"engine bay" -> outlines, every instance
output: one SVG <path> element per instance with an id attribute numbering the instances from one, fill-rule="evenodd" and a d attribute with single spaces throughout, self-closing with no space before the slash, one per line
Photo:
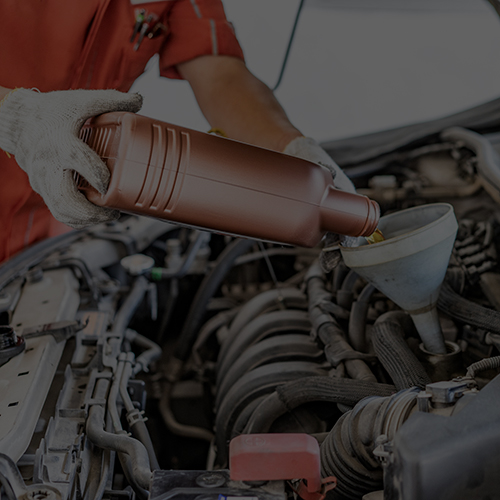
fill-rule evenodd
<path id="1" fill-rule="evenodd" d="M 384 215 L 436 202 L 451 203 L 458 221 L 458 231 L 437 304 L 440 324 L 446 343 L 445 355 L 426 350 L 408 314 L 341 260 L 332 272 L 325 272 L 317 262 L 323 249 L 290 247 L 206 232 L 142 217 L 125 215 L 117 222 L 47 240 L 14 257 L 0 268 L 0 478 L 3 499 L 152 499 L 207 500 L 350 499 L 498 498 L 498 475 L 500 471 L 500 275 L 497 258 L 500 241 L 500 164 L 495 148 L 499 134 L 483 135 L 463 129 L 450 130 L 346 166 L 359 192 L 379 202 Z M 259 447 L 267 435 L 291 435 L 284 449 L 267 449 L 289 464 L 291 477 L 258 477 L 269 464 L 266 453 L 253 450 L 254 467 L 246 479 L 234 479 L 230 443 L 239 436 L 251 435 L 248 445 Z M 308 438 L 319 448 L 308 457 L 293 448 L 294 435 Z M 323 478 L 333 478 L 313 490 L 309 470 L 317 455 Z"/>

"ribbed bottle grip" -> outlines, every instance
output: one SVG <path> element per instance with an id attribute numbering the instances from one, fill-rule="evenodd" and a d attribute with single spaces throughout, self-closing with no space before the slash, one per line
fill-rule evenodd
<path id="1" fill-rule="evenodd" d="M 178 180 L 180 167 L 186 152 L 184 144 L 189 138 L 188 134 L 180 133 L 174 129 L 166 127 L 156 124 L 152 124 L 151 136 L 152 140 L 150 156 L 144 175 L 144 181 L 138 196 L 135 201 L 135 205 L 139 208 L 159 212 L 169 210 L 176 185 Z"/>

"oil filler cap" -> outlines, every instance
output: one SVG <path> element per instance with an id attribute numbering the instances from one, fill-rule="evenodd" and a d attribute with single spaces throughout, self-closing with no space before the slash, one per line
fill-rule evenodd
<path id="1" fill-rule="evenodd" d="M 313 437 L 307 434 L 289 434 L 251 434 L 241 435 L 231 440 L 229 449 L 230 457 L 230 476 L 232 480 L 247 481 L 282 480 L 302 479 L 297 487 L 295 487 L 297 493 L 305 500 L 321 500 L 327 492 L 336 486 L 336 479 L 332 477 L 322 479 L 320 468 L 320 451 L 318 443 Z"/>

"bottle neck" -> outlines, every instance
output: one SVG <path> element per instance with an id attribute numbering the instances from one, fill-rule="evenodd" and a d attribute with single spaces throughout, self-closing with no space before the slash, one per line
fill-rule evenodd
<path id="1" fill-rule="evenodd" d="M 320 207 L 320 225 L 322 230 L 350 236 L 370 236 L 376 230 L 380 216 L 380 210 L 378 204 L 374 201 L 364 196 L 343 191 L 336 189 L 332 186 L 328 186 L 324 194 Z"/>

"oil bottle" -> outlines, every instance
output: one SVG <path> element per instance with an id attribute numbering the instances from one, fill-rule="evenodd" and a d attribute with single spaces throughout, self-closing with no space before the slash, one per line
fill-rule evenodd
<path id="1" fill-rule="evenodd" d="M 107 193 L 102 196 L 83 179 L 79 179 L 79 187 L 93 203 L 131 213 L 139 214 L 224 233 L 280 243 L 310 247 L 315 246 L 327 231 L 353 236 L 369 236 L 375 231 L 380 215 L 377 203 L 361 195 L 344 192 L 334 188 L 331 174 L 326 168 L 301 159 L 233 140 L 188 129 L 131 113 L 115 112 L 101 115 L 87 122 L 82 129 L 81 138 L 100 155 L 112 174 Z"/>

